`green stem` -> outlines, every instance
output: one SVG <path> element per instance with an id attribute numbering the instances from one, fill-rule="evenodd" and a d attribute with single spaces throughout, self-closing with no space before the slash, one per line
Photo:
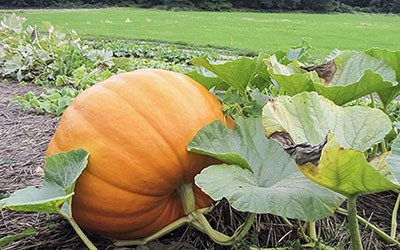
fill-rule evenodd
<path id="1" fill-rule="evenodd" d="M 393 238 L 397 237 L 396 236 L 397 224 L 397 217 L 400 201 L 400 194 L 398 194 L 398 195 L 392 214 L 391 228 L 391 232 L 390 236 Z"/>
<path id="2" fill-rule="evenodd" d="M 357 220 L 371 230 L 377 235 L 390 244 L 391 244 L 395 245 L 399 250 L 400 248 L 400 242 L 399 242 L 393 238 L 392 238 L 384 232 L 371 223 L 367 220 L 357 215 Z M 338 207 L 337 212 L 344 215 L 348 215 L 348 213 L 345 209 L 341 208 L 339 208 Z"/>
<path id="3" fill-rule="evenodd" d="M 382 140 L 380 144 L 381 146 L 382 153 L 387 152 L 386 140 Z"/>
<path id="4" fill-rule="evenodd" d="M 256 217 L 256 214 L 252 213 L 249 214 L 245 222 L 238 231 L 237 231 L 230 237 L 220 232 L 219 232 L 212 228 L 208 221 L 202 213 L 197 211 L 190 214 L 193 220 L 191 224 L 197 229 L 202 232 L 208 235 L 212 240 L 218 244 L 223 245 L 233 245 L 235 241 L 241 240 L 247 233 L 251 227 Z"/>
<path id="5" fill-rule="evenodd" d="M 195 211 L 196 209 L 195 202 L 195 198 L 193 190 L 192 183 L 187 183 L 189 184 L 182 184 L 177 190 L 179 196 L 182 203 L 184 214 L 187 215 Z"/>
<path id="6" fill-rule="evenodd" d="M 97 248 L 96 247 L 84 233 L 80 228 L 72 217 L 68 214 L 61 210 L 59 212 L 63 217 L 67 219 L 70 224 L 81 239 L 90 250 L 97 250 Z"/>
<path id="7" fill-rule="evenodd" d="M 316 226 L 315 222 L 309 222 L 308 225 L 309 226 L 308 230 L 309 236 L 311 239 L 311 240 L 316 241 L 317 239 Z"/>
<path id="8" fill-rule="evenodd" d="M 348 210 L 348 219 L 350 235 L 353 250 L 361 250 L 363 249 L 361 241 L 358 223 L 357 216 L 357 209 L 356 207 L 357 195 L 350 195 L 348 198 L 347 202 Z"/>
<path id="9" fill-rule="evenodd" d="M 371 102 L 370 105 L 372 108 L 376 108 L 374 97 L 372 93 L 370 95 Z"/>
<path id="10" fill-rule="evenodd" d="M 189 218 L 192 225 L 199 230 L 207 234 L 212 240 L 221 245 L 232 245 L 236 241 L 242 239 L 247 233 L 254 221 L 256 216 L 255 214 L 251 214 L 247 217 L 246 221 L 240 230 L 230 237 L 217 231 L 213 229 L 204 215 L 202 211 L 196 211 L 195 203 L 195 199 L 193 189 L 191 183 L 181 185 L 178 189 L 178 193 L 182 203 L 184 212 Z"/>
<path id="11" fill-rule="evenodd" d="M 135 240 L 118 240 L 114 242 L 114 245 L 119 246 L 143 245 L 149 242 L 157 239 L 169 233 L 186 224 L 191 222 L 191 219 L 187 217 L 183 217 L 168 225 L 152 235 L 149 236 L 141 239 Z"/>
<path id="12" fill-rule="evenodd" d="M 293 227 L 293 224 L 289 221 L 290 220 L 285 217 L 281 217 L 284 223 L 291 227 Z"/>
<path id="13" fill-rule="evenodd" d="M 386 114 L 389 115 L 387 110 L 388 106 L 387 104 L 385 105 L 384 103 L 382 111 Z"/>
<path id="14" fill-rule="evenodd" d="M 306 242 L 310 242 L 310 239 L 306 233 L 303 226 L 301 221 L 299 219 L 297 222 L 300 232 L 300 237 L 302 237 Z"/>
<path id="15" fill-rule="evenodd" d="M 371 158 L 375 158 L 377 154 L 378 149 L 378 145 L 376 143 L 373 147 L 371 154 L 370 158 L 371 156 Z"/>
<path id="16" fill-rule="evenodd" d="M 235 240 L 239 240 L 243 239 L 250 229 L 254 222 L 256 218 L 256 214 L 254 213 L 250 213 L 247 217 L 245 222 L 241 227 L 241 228 L 236 235 Z"/>

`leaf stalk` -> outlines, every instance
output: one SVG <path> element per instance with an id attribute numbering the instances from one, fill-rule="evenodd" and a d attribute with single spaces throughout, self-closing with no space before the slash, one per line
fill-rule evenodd
<path id="1" fill-rule="evenodd" d="M 80 228 L 73 218 L 69 215 L 61 210 L 59 212 L 60 216 L 61 215 L 66 219 L 67 219 L 70 224 L 81 239 L 84 243 L 89 249 L 90 250 L 97 250 L 97 248 L 90 240 Z"/>
<path id="2" fill-rule="evenodd" d="M 397 237 L 396 236 L 397 224 L 397 216 L 400 203 L 400 194 L 398 194 L 398 195 L 392 214 L 391 228 L 391 232 L 390 236 L 393 238 Z"/>
<path id="3" fill-rule="evenodd" d="M 356 207 L 357 195 L 352 195 L 348 196 L 347 204 L 348 210 L 348 219 L 350 235 L 353 250 L 363 250 L 363 247 L 361 241 L 357 217 L 357 209 Z"/>
<path id="4" fill-rule="evenodd" d="M 177 190 L 177 192 L 180 198 L 183 207 L 184 213 L 186 215 L 187 215 L 195 211 L 196 209 L 195 202 L 195 198 L 193 190 L 192 183 L 187 183 L 189 184 L 182 184 Z"/>
<path id="5" fill-rule="evenodd" d="M 309 236 L 311 239 L 311 240 L 315 242 L 317 239 L 316 225 L 315 222 L 309 222 L 308 225 L 308 230 Z"/>

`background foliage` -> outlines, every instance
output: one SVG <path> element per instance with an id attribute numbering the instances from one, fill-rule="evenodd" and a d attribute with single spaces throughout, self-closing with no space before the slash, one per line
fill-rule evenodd
<path id="1" fill-rule="evenodd" d="M 394 13 L 400 13 L 400 0 L 10 0 L 0 0 L 0 7 L 17 8 L 33 8 L 56 7 L 95 7 L 118 6 L 131 6 L 150 7 L 189 9 L 220 11 L 235 9 L 249 9 L 259 11 L 302 11 L 329 12 L 333 11 L 338 12 L 349 12 L 356 11 Z"/>

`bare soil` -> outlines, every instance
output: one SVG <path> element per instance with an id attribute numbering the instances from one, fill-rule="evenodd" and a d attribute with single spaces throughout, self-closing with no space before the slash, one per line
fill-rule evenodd
<path id="1" fill-rule="evenodd" d="M 0 83 L 0 195 L 7 195 L 16 190 L 31 185 L 40 187 L 43 177 L 43 162 L 45 151 L 59 121 L 59 117 L 21 111 L 18 105 L 11 102 L 13 94 L 20 94 L 30 91 L 38 93 L 42 91 L 41 86 L 23 86 L 13 83 Z M 89 237 L 99 249 L 136 249 L 141 250 L 160 249 L 248 249 L 249 244 L 261 247 L 275 247 L 292 245 L 292 249 L 300 249 L 295 244 L 299 234 L 298 226 L 290 227 L 277 217 L 269 215 L 263 215 L 258 217 L 245 241 L 234 247 L 226 247 L 216 246 L 204 235 L 189 227 L 182 228 L 153 243 L 135 248 L 115 248 L 110 241 L 99 236 L 88 234 Z M 37 235 L 21 239 L 10 244 L 3 248 L 4 250 L 19 249 L 87 249 L 66 221 L 57 215 L 50 215 L 43 213 L 25 213 L 2 210 L 0 214 L 0 237 L 17 234 L 31 226 L 38 231 Z M 383 194 L 366 196 L 361 198 L 359 204 L 359 214 L 374 223 L 386 232 L 390 231 L 392 209 L 397 195 L 388 192 Z M 318 233 L 325 243 L 338 249 L 350 249 L 346 222 L 344 216 L 336 215 L 317 222 Z M 215 209 L 208 217 L 213 227 L 227 234 L 232 234 L 244 220 L 246 215 L 235 211 L 224 201 L 218 203 Z M 363 243 L 366 250 L 376 250 L 393 249 L 369 230 L 361 226 Z M 296 221 L 292 222 L 296 225 Z"/>

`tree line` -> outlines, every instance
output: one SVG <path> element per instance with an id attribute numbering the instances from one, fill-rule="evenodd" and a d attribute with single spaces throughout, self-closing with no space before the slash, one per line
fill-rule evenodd
<path id="1" fill-rule="evenodd" d="M 241 9 L 257 11 L 297 11 L 328 12 L 351 12 L 356 11 L 371 12 L 375 13 L 379 12 L 388 13 L 400 13 L 400 0 L 0 0 L 0 7 L 11 8 L 55 8 L 60 7 L 64 8 L 69 7 L 96 7 L 119 6 L 134 6 L 151 8 L 178 9 L 187 10 L 185 9 L 220 11 L 227 11 L 235 9 Z"/>

